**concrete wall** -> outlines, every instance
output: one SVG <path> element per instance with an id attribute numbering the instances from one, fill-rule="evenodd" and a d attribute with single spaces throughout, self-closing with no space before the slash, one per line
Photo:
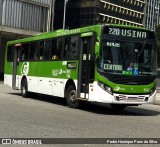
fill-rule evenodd
<path id="1" fill-rule="evenodd" d="M 53 23 L 52 23 L 54 18 L 48 18 L 54 16 L 54 11 L 53 11 L 55 0 L 0 0 L 0 80 L 3 79 L 4 66 L 4 62 L 6 45 L 7 41 L 23 38 L 36 35 L 40 32 L 45 32 L 52 29 L 53 27 Z"/>
<path id="2" fill-rule="evenodd" d="M 49 6 L 47 5 L 42 6 L 40 5 L 33 4 L 32 5 L 31 0 L 29 4 L 29 2 L 17 0 L 1 0 L 0 3 L 0 24 L 4 26 L 14 27 L 22 29 L 37 31 L 43 32 L 47 31 L 47 25 Z M 47 0 L 45 1 L 49 2 L 49 0 Z"/>

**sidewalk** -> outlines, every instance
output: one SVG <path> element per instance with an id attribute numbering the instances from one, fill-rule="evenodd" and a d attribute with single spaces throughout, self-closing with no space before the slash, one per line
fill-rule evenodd
<path id="1" fill-rule="evenodd" d="M 4 81 L 0 81 L 0 84 L 4 84 Z"/>
<path id="2" fill-rule="evenodd" d="M 155 103 L 156 105 L 160 105 L 160 93 L 156 93 L 156 98 Z"/>

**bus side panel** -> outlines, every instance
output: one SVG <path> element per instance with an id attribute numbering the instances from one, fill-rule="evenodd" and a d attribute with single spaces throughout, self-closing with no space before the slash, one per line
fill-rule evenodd
<path id="1" fill-rule="evenodd" d="M 12 87 L 12 75 L 8 74 L 4 74 L 4 84 L 10 87 Z"/>
<path id="2" fill-rule="evenodd" d="M 28 87 L 28 91 L 37 93 L 38 92 L 37 89 L 38 82 L 37 77 L 29 76 L 27 77 Z"/>
<path id="3" fill-rule="evenodd" d="M 77 86 L 78 69 L 78 65 L 77 61 L 38 61 L 34 62 L 20 62 L 19 65 L 19 88 L 20 90 L 21 86 L 22 78 L 25 77 L 27 78 L 28 86 L 28 91 L 31 92 L 39 93 L 49 95 L 61 97 L 64 97 L 64 93 L 66 84 L 66 82 L 70 79 L 74 81 L 76 88 Z M 68 68 L 68 63 L 75 64 L 75 62 L 77 66 L 73 69 L 72 68 Z M 24 70 L 24 65 L 26 66 L 27 64 L 28 71 L 29 72 L 25 73 L 26 70 Z"/>
<path id="4" fill-rule="evenodd" d="M 59 80 L 54 80 L 53 83 L 53 95 L 56 96 L 60 97 L 64 97 L 64 83 L 65 83 L 63 79 Z"/>
<path id="5" fill-rule="evenodd" d="M 12 67 L 13 63 L 11 62 L 7 62 L 6 60 L 5 64 L 4 77 L 4 84 L 10 86 L 8 87 L 12 87 L 12 73 L 13 65 Z"/>
<path id="6" fill-rule="evenodd" d="M 90 84 L 89 89 L 89 101 L 97 102 L 108 103 L 112 103 L 113 101 L 113 97 L 114 99 L 113 95 L 110 94 L 104 90 L 99 86 L 98 85 L 96 81 L 92 84 Z"/>
<path id="7" fill-rule="evenodd" d="M 64 97 L 64 93 L 66 82 L 69 80 L 67 79 L 77 80 L 77 76 L 78 74 L 77 72 L 78 68 L 76 69 L 69 69 L 67 66 L 69 65 L 67 64 L 68 62 L 72 63 L 76 63 L 76 61 L 44 61 L 46 62 L 40 61 L 41 62 L 37 63 L 38 70 L 36 70 L 37 72 L 36 76 L 38 76 L 37 87 L 37 92 L 40 93 L 61 97 Z M 77 86 L 76 83 L 75 86 Z"/>

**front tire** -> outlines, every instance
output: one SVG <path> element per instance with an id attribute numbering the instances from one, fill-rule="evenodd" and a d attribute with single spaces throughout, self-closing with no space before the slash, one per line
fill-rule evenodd
<path id="1" fill-rule="evenodd" d="M 79 102 L 77 98 L 76 88 L 72 85 L 70 85 L 67 90 L 66 93 L 66 100 L 69 107 L 74 108 L 78 108 L 79 106 Z"/>
<path id="2" fill-rule="evenodd" d="M 27 98 L 29 95 L 28 88 L 27 79 L 23 79 L 21 85 L 21 93 L 22 97 Z"/>

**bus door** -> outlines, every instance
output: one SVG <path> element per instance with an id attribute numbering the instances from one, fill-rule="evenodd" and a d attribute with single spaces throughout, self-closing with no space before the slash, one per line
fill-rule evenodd
<path id="1" fill-rule="evenodd" d="M 89 98 L 89 83 L 93 83 L 94 79 L 94 54 L 95 36 L 94 37 L 92 32 L 90 33 L 93 35 L 89 36 L 85 36 L 81 35 L 81 45 L 80 54 L 79 71 L 78 84 L 77 97 L 87 99 Z"/>
<path id="2" fill-rule="evenodd" d="M 18 77 L 19 70 L 18 65 L 19 67 L 19 60 L 20 52 L 21 44 L 16 44 L 14 48 L 14 55 L 13 64 L 12 79 L 12 88 L 14 89 L 18 89 L 19 85 L 19 75 Z"/>

